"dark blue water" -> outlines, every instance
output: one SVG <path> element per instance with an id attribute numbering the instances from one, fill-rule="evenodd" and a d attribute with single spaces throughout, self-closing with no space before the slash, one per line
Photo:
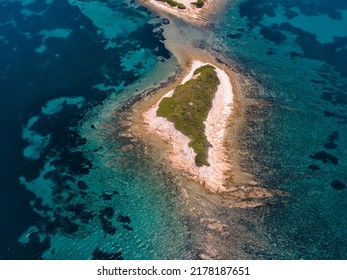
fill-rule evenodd
<path id="1" fill-rule="evenodd" d="M 101 170 L 94 156 L 105 149 L 100 143 L 93 147 L 79 129 L 83 119 L 91 120 L 85 115 L 91 112 L 107 99 L 121 97 L 124 88 L 143 78 L 148 73 L 171 59 L 171 54 L 164 46 L 160 28 L 162 19 L 155 17 L 132 1 L 0 1 L 0 90 L 2 98 L 1 107 L 1 202 L 0 259 L 70 259 L 175 258 L 184 255 L 184 237 L 180 237 L 180 232 L 186 229 L 179 220 L 176 205 L 171 205 L 171 192 L 164 194 L 165 186 L 153 188 L 149 187 L 140 195 L 130 188 L 134 185 L 145 188 L 147 184 L 158 185 L 148 172 L 146 177 L 136 176 L 130 170 L 122 169 L 100 172 L 100 176 L 94 174 Z M 176 247 L 169 253 L 158 245 L 162 238 L 175 242 Z M 159 207 L 158 214 L 151 214 L 144 210 L 149 205 Z M 161 234 L 162 224 L 177 229 L 168 233 Z M 99 128 L 97 123 L 88 126 L 93 132 Z M 131 208 L 132 203 L 142 205 L 142 209 Z M 141 167 L 134 166 L 134 170 L 140 175 Z M 106 162 L 107 156 L 99 156 Z M 148 220 L 148 226 L 140 225 Z M 156 231 L 160 237 L 152 236 Z M 142 164 L 142 168 L 149 168 Z"/>
<path id="2" fill-rule="evenodd" d="M 256 81 L 245 94 L 248 99 L 266 101 L 273 106 L 248 105 L 246 124 L 241 135 L 240 152 L 244 169 L 254 174 L 265 187 L 289 192 L 290 196 L 275 204 L 250 210 L 229 209 L 225 200 L 220 204 L 203 193 L 198 193 L 196 202 L 208 209 L 207 214 L 196 213 L 191 224 L 187 223 L 184 201 L 169 177 L 149 159 L 135 152 L 122 152 L 122 146 L 130 144 L 129 139 L 118 136 L 119 131 L 114 110 L 142 90 L 170 76 L 177 68 L 177 61 L 165 47 L 161 20 L 133 1 L 32 0 L 0 1 L 0 52 L 1 134 L 0 259 L 161 259 L 196 258 L 195 253 L 206 249 L 194 247 L 193 236 L 207 224 L 214 210 L 230 235 L 221 237 L 209 231 L 216 238 L 200 243 L 212 250 L 210 244 L 225 244 L 226 258 L 315 259 L 347 259 L 347 173 L 346 145 L 347 133 L 346 91 L 347 85 L 347 3 L 343 1 L 319 1 L 243 0 L 228 6 L 218 18 L 220 23 L 210 30 L 214 37 L 201 44 L 193 42 L 195 46 L 206 47 L 214 40 L 214 48 L 238 63 L 239 70 Z M 201 40 L 203 33 L 197 29 L 191 28 L 197 35 Z M 204 239 L 205 232 L 199 232 Z"/>

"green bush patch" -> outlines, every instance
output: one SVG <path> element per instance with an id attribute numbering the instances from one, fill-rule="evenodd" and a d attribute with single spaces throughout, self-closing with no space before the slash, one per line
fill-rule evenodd
<path id="1" fill-rule="evenodd" d="M 186 6 L 182 3 L 178 3 L 178 8 L 181 9 L 186 9 Z"/>
<path id="2" fill-rule="evenodd" d="M 158 1 L 165 2 L 169 4 L 170 6 L 175 7 L 177 6 L 179 9 L 186 9 L 186 6 L 182 3 L 177 2 L 173 0 L 156 0 Z"/>
<path id="3" fill-rule="evenodd" d="M 204 0 L 198 0 L 195 2 L 190 3 L 194 5 L 198 8 L 202 8 L 203 7 L 205 3 L 204 4 Z"/>
<path id="4" fill-rule="evenodd" d="M 169 4 L 170 6 L 175 7 L 177 6 L 179 9 L 186 9 L 186 6 L 182 3 L 177 2 L 173 0 L 156 0 L 158 1 L 165 2 Z"/>
<path id="5" fill-rule="evenodd" d="M 163 98 L 159 105 L 157 112 L 157 116 L 166 117 L 169 121 L 174 123 L 175 128 L 191 139 L 189 146 L 193 148 L 196 154 L 195 161 L 196 166 L 200 167 L 204 165 L 209 166 L 208 159 L 208 149 L 211 145 L 208 141 L 205 132 L 205 127 L 204 123 L 212 106 L 213 99 L 220 83 L 214 67 L 210 65 L 204 65 L 194 71 L 194 75 L 199 74 L 196 79 L 191 79 L 184 84 L 177 87 L 174 91 L 172 97 Z"/>

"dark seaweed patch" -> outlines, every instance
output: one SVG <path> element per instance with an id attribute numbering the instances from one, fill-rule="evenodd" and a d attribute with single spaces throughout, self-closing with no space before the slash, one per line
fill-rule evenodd
<path id="1" fill-rule="evenodd" d="M 327 117 L 342 118 L 340 115 L 334 112 L 326 111 L 324 111 L 324 116 Z"/>
<path id="2" fill-rule="evenodd" d="M 238 39 L 242 37 L 242 34 L 240 33 L 228 33 L 227 36 L 228 37 L 231 39 Z"/>
<path id="3" fill-rule="evenodd" d="M 53 163 L 56 166 L 60 166 L 58 167 L 64 168 L 64 171 L 77 175 L 88 174 L 92 166 L 92 162 L 84 157 L 83 153 L 79 151 L 73 152 L 72 151 L 64 150 L 61 154 L 62 158 L 57 160 L 54 160 Z"/>
<path id="4" fill-rule="evenodd" d="M 337 144 L 336 146 L 335 140 L 339 139 L 339 133 L 336 131 L 334 131 L 330 136 L 329 134 L 328 142 L 323 146 L 327 149 L 335 149 L 337 148 Z"/>
<path id="5" fill-rule="evenodd" d="M 315 171 L 320 170 L 320 167 L 319 167 L 315 165 L 310 165 L 309 164 L 308 169 Z"/>
<path id="6" fill-rule="evenodd" d="M 346 188 L 344 187 L 346 187 L 344 183 L 338 180 L 333 180 L 331 183 L 331 187 L 337 190 L 341 190 Z"/>
<path id="7" fill-rule="evenodd" d="M 290 57 L 295 58 L 299 57 L 300 58 L 304 57 L 303 56 L 303 55 L 297 52 L 293 51 L 292 51 L 290 52 L 289 53 Z"/>
<path id="8" fill-rule="evenodd" d="M 347 124 L 347 117 L 334 112 L 326 111 L 324 111 L 324 116 L 326 117 L 333 118 L 337 118 L 339 120 L 339 124 Z"/>
<path id="9" fill-rule="evenodd" d="M 116 229 L 112 224 L 111 222 L 106 219 L 102 216 L 100 216 L 100 220 L 103 231 L 108 234 L 114 234 L 116 233 Z"/>
<path id="10" fill-rule="evenodd" d="M 113 225 L 111 221 L 109 221 L 113 216 L 115 212 L 114 211 L 112 207 L 107 207 L 100 211 L 100 213 L 99 218 L 104 232 L 110 234 L 114 234 L 116 233 L 116 229 Z"/>
<path id="11" fill-rule="evenodd" d="M 133 228 L 127 225 L 123 224 L 123 228 L 127 230 L 132 231 L 133 229 Z"/>
<path id="12" fill-rule="evenodd" d="M 276 24 L 269 27 L 263 27 L 259 32 L 264 38 L 274 43 L 279 44 L 286 40 L 287 38 L 280 30 L 278 25 Z"/>
<path id="13" fill-rule="evenodd" d="M 333 104 L 334 105 L 339 105 L 337 104 L 343 105 L 347 104 L 347 100 L 346 95 L 343 91 L 334 89 L 325 89 L 320 96 L 320 98 Z"/>
<path id="14" fill-rule="evenodd" d="M 101 196 L 102 199 L 106 201 L 107 200 L 111 200 L 113 195 L 108 193 L 103 193 Z"/>
<path id="15" fill-rule="evenodd" d="M 326 83 L 324 81 L 313 79 L 311 79 L 311 82 L 315 84 L 323 85 Z"/>
<path id="16" fill-rule="evenodd" d="M 131 218 L 130 220 L 129 216 L 124 216 L 120 214 L 121 215 L 119 215 L 117 220 L 122 223 L 126 223 L 130 224 L 131 222 Z"/>
<path id="17" fill-rule="evenodd" d="M 310 157 L 310 158 L 322 161 L 324 163 L 329 163 L 329 162 L 335 165 L 337 165 L 339 160 L 338 159 L 338 158 L 324 151 L 320 151 L 313 155 L 308 156 Z"/>
<path id="18" fill-rule="evenodd" d="M 69 175 L 64 175 L 63 178 L 63 180 L 73 182 L 73 183 L 76 182 L 76 179 L 73 177 Z"/>
<path id="19" fill-rule="evenodd" d="M 93 253 L 92 259 L 95 260 L 123 260 L 122 254 L 121 252 L 113 253 L 107 253 L 102 251 L 98 249 L 96 249 Z"/>
<path id="20" fill-rule="evenodd" d="M 83 211 L 79 216 L 79 217 L 81 221 L 81 222 L 86 223 L 88 222 L 95 217 L 95 214 L 91 211 Z"/>
<path id="21" fill-rule="evenodd" d="M 89 188 L 88 186 L 84 181 L 80 180 L 77 182 L 78 189 L 79 188 L 81 190 L 85 190 Z"/>
<path id="22" fill-rule="evenodd" d="M 53 222 L 49 223 L 47 226 L 47 231 L 51 233 L 55 233 L 56 231 L 60 230 L 67 234 L 72 234 L 77 231 L 78 231 L 79 227 L 78 225 L 74 223 L 67 217 L 58 215 Z"/>
<path id="23" fill-rule="evenodd" d="M 114 211 L 112 207 L 108 207 L 104 208 L 104 209 L 100 211 L 100 215 L 105 216 L 109 219 L 111 219 L 113 216 L 115 212 Z"/>
<path id="24" fill-rule="evenodd" d="M 153 30 L 155 26 L 154 26 L 150 24 L 144 24 L 143 26 L 132 33 L 131 36 L 135 39 L 142 42 L 142 47 L 144 47 L 150 49 L 153 51 L 154 55 L 164 57 L 162 58 L 168 59 L 171 57 L 171 53 L 166 49 L 164 43 L 160 41 L 162 41 L 165 39 L 162 34 L 164 30 L 160 28 L 158 31 L 154 32 Z"/>

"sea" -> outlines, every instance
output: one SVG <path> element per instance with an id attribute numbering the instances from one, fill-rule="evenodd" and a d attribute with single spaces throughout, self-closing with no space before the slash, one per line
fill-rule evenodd
<path id="1" fill-rule="evenodd" d="M 222 256 L 210 254 L 211 258 L 257 259 L 347 259 L 347 27 L 347 2 L 343 0 L 246 0 L 230 1 L 212 16 L 211 24 L 205 27 L 190 26 L 194 39 L 186 45 L 221 54 L 243 75 L 253 81 L 244 94 L 249 103 L 246 107 L 245 122 L 239 136 L 238 156 L 242 169 L 254 175 L 269 191 L 280 190 L 289 194 L 264 206 L 250 209 L 237 209 L 214 204 L 202 194 L 199 201 L 209 209 L 215 209 L 213 227 L 208 217 L 199 220 L 189 217 L 185 201 L 173 178 L 133 142 L 121 136 L 119 124 L 114 121 L 131 100 L 141 99 L 145 92 L 173 78 L 182 68 L 174 54 L 165 45 L 169 28 L 187 32 L 187 23 L 169 16 L 169 21 L 133 0 L 0 0 L 0 116 L 1 120 L 0 155 L 0 259 L 111 259 L 115 260 L 200 259 L 204 252 L 204 242 L 196 242 L 197 234 L 217 237 L 225 252 Z M 223 228 L 222 234 L 215 233 L 216 228 Z"/>

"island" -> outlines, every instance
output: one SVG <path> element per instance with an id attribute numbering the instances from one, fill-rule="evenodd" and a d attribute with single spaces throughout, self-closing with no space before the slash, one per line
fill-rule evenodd
<path id="1" fill-rule="evenodd" d="M 227 74 L 222 70 L 214 65 L 197 60 L 192 61 L 190 70 L 182 80 L 181 84 L 174 89 L 165 94 L 156 104 L 143 114 L 144 121 L 147 131 L 157 133 L 171 145 L 172 149 L 165 159 L 169 161 L 172 166 L 185 172 L 186 176 L 191 178 L 203 185 L 211 191 L 227 191 L 223 185 L 227 176 L 225 174 L 231 167 L 227 160 L 226 152 L 223 142 L 227 122 L 232 112 L 233 95 L 232 86 Z"/>

